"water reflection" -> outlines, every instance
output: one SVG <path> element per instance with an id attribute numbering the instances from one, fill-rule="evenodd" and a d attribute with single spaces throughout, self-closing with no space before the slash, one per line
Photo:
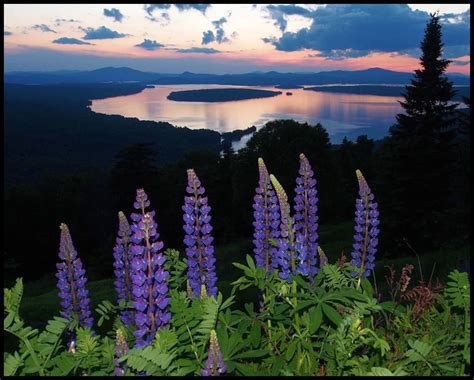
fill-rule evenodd
<path id="1" fill-rule="evenodd" d="M 374 138 L 380 138 L 387 134 L 388 128 L 394 123 L 396 114 L 402 110 L 397 101 L 401 98 L 395 97 L 347 94 L 307 91 L 300 89 L 292 89 L 293 96 L 285 95 L 286 91 L 282 89 L 282 94 L 271 98 L 254 99 L 217 103 L 193 102 L 178 102 L 167 100 L 167 95 L 172 91 L 209 88 L 249 88 L 249 86 L 205 85 L 160 85 L 137 94 L 92 101 L 91 109 L 96 112 L 107 114 L 116 114 L 128 117 L 136 117 L 143 120 L 166 121 L 176 126 L 187 127 L 194 129 L 205 128 L 223 132 L 247 128 L 253 125 L 260 127 L 268 121 L 276 119 L 293 119 L 313 124 L 320 122 L 328 131 L 332 142 L 337 143 L 345 136 L 352 139 L 361 134 L 366 134 Z M 277 90 L 273 87 L 257 87 L 262 89 Z"/>

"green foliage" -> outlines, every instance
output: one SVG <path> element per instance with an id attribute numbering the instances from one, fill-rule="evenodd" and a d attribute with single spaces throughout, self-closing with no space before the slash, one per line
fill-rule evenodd
<path id="1" fill-rule="evenodd" d="M 454 307 L 459 307 L 465 310 L 470 311 L 470 285 L 468 276 L 466 272 L 461 273 L 456 270 L 452 272 L 448 276 L 451 281 L 447 282 L 447 287 L 445 290 L 445 295 L 447 299 L 451 302 Z"/>
<path id="2" fill-rule="evenodd" d="M 353 268 L 348 264 L 326 264 L 317 274 L 313 285 L 298 274 L 290 284 L 273 273 L 266 275 L 261 268 L 257 268 L 252 257 L 247 255 L 245 264 L 233 263 L 243 274 L 233 285 L 230 298 L 224 299 L 220 292 L 217 297 L 190 297 L 185 289 L 185 275 L 186 263 L 180 259 L 178 251 L 168 250 L 169 261 L 167 269 L 171 274 L 169 279 L 171 320 L 168 326 L 158 331 L 151 345 L 144 348 L 133 348 L 134 340 L 133 331 L 125 327 L 117 314 L 130 305 L 115 305 L 106 299 L 97 306 L 98 324 L 103 326 L 105 321 L 113 321 L 112 330 L 102 336 L 86 328 L 77 327 L 77 322 L 58 317 L 52 318 L 41 332 L 26 325 L 19 315 L 23 286 L 20 278 L 11 289 L 4 289 L 4 330 L 18 339 L 17 349 L 4 354 L 4 375 L 63 376 L 71 375 L 108 376 L 113 374 L 118 359 L 127 377 L 142 374 L 153 376 L 176 376 L 199 375 L 207 358 L 211 329 L 216 331 L 223 358 L 229 375 L 256 376 L 310 376 L 323 375 L 344 376 L 469 375 L 470 353 L 470 285 L 467 273 L 451 272 L 443 295 L 434 306 L 426 310 L 421 320 L 414 322 L 410 316 L 412 303 L 379 302 L 369 280 L 364 278 L 359 285 L 349 274 Z M 241 309 L 233 308 L 235 296 L 242 290 L 252 288 L 260 295 L 258 302 L 246 302 Z M 114 356 L 116 329 L 121 329 L 131 350 L 119 359 Z M 76 336 L 74 350 L 68 349 L 64 334 L 67 329 L 73 329 Z"/>

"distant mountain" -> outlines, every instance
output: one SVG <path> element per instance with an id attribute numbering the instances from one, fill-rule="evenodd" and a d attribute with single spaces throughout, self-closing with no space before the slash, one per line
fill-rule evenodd
<path id="1" fill-rule="evenodd" d="M 138 82 L 152 84 L 215 84 L 261 86 L 271 86 L 280 85 L 284 86 L 305 85 L 343 84 L 408 84 L 414 73 L 393 71 L 380 68 L 371 68 L 364 70 L 349 71 L 341 70 L 318 72 L 281 73 L 276 71 L 218 75 L 214 74 L 199 74 L 186 71 L 180 74 L 165 74 L 140 71 L 125 67 L 106 67 L 90 71 L 25 72 L 14 72 L 4 73 L 4 83 L 29 84 L 87 83 L 100 83 L 113 82 L 117 83 L 128 82 Z M 470 77 L 462 74 L 448 74 L 449 78 L 457 85 L 470 85 Z"/>

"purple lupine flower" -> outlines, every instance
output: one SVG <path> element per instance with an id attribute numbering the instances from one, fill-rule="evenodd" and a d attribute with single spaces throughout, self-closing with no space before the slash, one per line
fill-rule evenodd
<path id="1" fill-rule="evenodd" d="M 378 219 L 379 213 L 377 209 L 378 204 L 374 200 L 374 196 L 360 170 L 356 171 L 359 184 L 359 197 L 356 201 L 355 222 L 356 222 L 353 248 L 351 264 L 361 269 L 359 273 L 352 272 L 352 276 L 361 275 L 359 276 L 368 277 L 370 273 L 374 268 L 374 262 L 377 249 L 379 229 L 378 230 L 379 221 Z"/>
<path id="2" fill-rule="evenodd" d="M 193 169 L 187 169 L 188 181 L 186 190 L 189 195 L 184 197 L 184 205 L 182 209 L 184 212 L 183 219 L 185 223 L 183 226 L 185 232 L 184 243 L 186 247 L 188 270 L 187 274 L 190 286 L 194 295 L 199 297 L 203 294 L 202 287 L 204 285 L 206 294 L 212 296 L 217 296 L 217 286 L 216 288 L 217 277 L 215 271 L 215 262 L 213 242 L 213 238 L 210 233 L 212 230 L 210 223 L 211 218 L 210 214 L 211 208 L 208 204 L 208 198 L 204 196 L 205 190 Z"/>
<path id="3" fill-rule="evenodd" d="M 60 241 L 59 256 L 62 261 L 56 265 L 58 271 L 56 275 L 58 279 L 59 296 L 62 300 L 60 304 L 62 308 L 61 315 L 70 320 L 74 314 L 78 317 L 80 326 L 92 328 L 93 320 L 89 305 L 90 304 L 89 293 L 85 286 L 87 282 L 82 264 L 73 245 L 69 230 L 66 224 L 61 223 L 60 228 L 61 232 L 60 237 Z"/>
<path id="4" fill-rule="evenodd" d="M 308 247 L 305 243 L 304 235 L 298 232 L 296 235 L 295 251 L 296 269 L 297 273 L 307 276 L 309 273 L 308 257 L 309 255 L 308 251 L 309 251 Z"/>
<path id="5" fill-rule="evenodd" d="M 222 353 L 220 349 L 217 336 L 215 330 L 211 330 L 210 337 L 210 341 L 208 355 L 205 366 L 200 372 L 201 376 L 217 376 L 221 375 L 225 373 L 227 369 L 226 365 L 223 359 Z"/>
<path id="6" fill-rule="evenodd" d="M 123 376 L 127 369 L 127 365 L 120 362 L 120 358 L 128 354 L 129 348 L 121 329 L 116 330 L 116 343 L 114 353 L 115 351 L 115 358 L 114 362 L 115 366 L 114 371 L 114 376 Z"/>
<path id="7" fill-rule="evenodd" d="M 288 198 L 286 192 L 273 174 L 271 174 L 270 178 L 276 192 L 278 198 L 280 210 L 280 237 L 278 240 L 278 251 L 276 261 L 277 261 L 279 276 L 289 282 L 292 280 L 292 274 L 296 273 L 295 237 L 293 225 L 293 220 L 290 215 L 290 207 L 288 203 Z"/>
<path id="8" fill-rule="evenodd" d="M 269 174 L 262 158 L 258 158 L 259 176 L 259 184 L 256 189 L 256 193 L 254 197 L 254 220 L 253 224 L 255 228 L 253 243 L 256 263 L 257 267 L 264 268 L 266 272 L 271 272 L 276 266 L 276 258 L 278 249 L 271 244 L 271 240 L 280 238 L 280 220 L 279 209 L 275 192 L 271 183 Z"/>
<path id="9" fill-rule="evenodd" d="M 132 296 L 131 263 L 133 257 L 130 251 L 130 241 L 131 233 L 130 226 L 124 213 L 121 210 L 118 214 L 119 220 L 119 229 L 113 253 L 115 259 L 114 263 L 116 280 L 114 281 L 118 302 L 123 301 L 132 302 Z M 121 321 L 127 326 L 131 326 L 133 322 L 134 318 L 132 311 L 125 310 L 121 312 Z"/>
<path id="10" fill-rule="evenodd" d="M 298 262 L 304 262 L 308 268 L 303 268 L 297 271 L 302 274 L 308 274 L 312 283 L 317 270 L 317 250 L 318 246 L 317 242 L 318 236 L 317 231 L 318 227 L 317 204 L 318 200 L 316 186 L 317 181 L 313 178 L 314 174 L 309 162 L 303 153 L 300 153 L 300 161 L 299 176 L 296 181 L 294 204 L 295 213 L 294 218 L 295 223 L 294 227 L 296 235 L 301 234 L 303 250 L 297 250 L 297 254 L 304 251 L 305 255 L 305 259 L 297 258 Z"/>
<path id="11" fill-rule="evenodd" d="M 169 322 L 171 315 L 167 310 L 169 302 L 167 281 L 168 273 L 164 268 L 165 256 L 160 251 L 163 247 L 163 242 L 158 240 L 157 224 L 154 220 L 155 211 L 145 212 L 150 203 L 144 189 L 138 189 L 134 207 L 142 213 L 131 213 L 132 225 L 131 250 L 133 257 L 131 265 L 132 275 L 132 294 L 135 311 L 135 323 L 137 328 L 134 334 L 137 338 L 135 347 L 143 347 L 151 343 L 157 330 Z"/>

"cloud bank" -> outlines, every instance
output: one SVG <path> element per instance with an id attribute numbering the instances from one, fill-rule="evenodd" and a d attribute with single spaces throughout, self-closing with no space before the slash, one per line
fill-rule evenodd
<path id="1" fill-rule="evenodd" d="M 154 40 L 144 39 L 145 40 L 141 43 L 133 46 L 139 47 L 146 50 L 150 51 L 154 51 L 159 49 L 165 46 L 166 45 L 161 44 Z"/>
<path id="2" fill-rule="evenodd" d="M 320 7 L 309 13 L 304 13 L 306 17 L 311 17 L 312 23 L 310 27 L 301 29 L 294 33 L 286 32 L 279 38 L 267 38 L 263 41 L 273 44 L 278 51 L 293 51 L 309 49 L 318 51 L 320 56 L 332 59 L 341 59 L 351 57 L 360 57 L 373 52 L 400 52 L 418 48 L 423 36 L 424 30 L 429 17 L 428 13 L 412 9 L 406 4 L 330 4 L 324 7 Z M 446 46 L 453 45 L 469 46 L 470 16 L 469 10 L 453 20 L 454 15 L 443 15 L 443 40 Z M 274 6 L 271 10 L 285 14 L 279 6 Z M 451 22 L 445 21 L 451 18 Z"/>
<path id="3" fill-rule="evenodd" d="M 124 17 L 124 16 L 120 11 L 120 10 L 116 8 L 112 8 L 110 9 L 104 9 L 103 12 L 104 16 L 108 17 L 113 18 L 115 22 L 121 22 Z"/>
<path id="4" fill-rule="evenodd" d="M 83 38 L 87 40 L 102 39 L 107 39 L 122 38 L 128 36 L 127 34 L 123 34 L 109 29 L 104 26 L 95 29 L 93 28 L 83 28 L 82 30 L 86 33 Z"/>
<path id="5" fill-rule="evenodd" d="M 222 52 L 213 48 L 197 47 L 191 47 L 193 48 L 181 49 L 175 50 L 179 53 L 198 53 L 209 54 L 213 54 Z"/>
<path id="6" fill-rule="evenodd" d="M 54 43 L 59 44 L 78 45 L 92 45 L 91 43 L 74 38 L 65 37 L 61 37 L 52 41 Z"/>
<path id="7" fill-rule="evenodd" d="M 57 33 L 57 32 L 51 29 L 51 28 L 44 24 L 37 24 L 33 26 L 32 29 L 38 30 L 42 32 L 46 32 Z"/>

